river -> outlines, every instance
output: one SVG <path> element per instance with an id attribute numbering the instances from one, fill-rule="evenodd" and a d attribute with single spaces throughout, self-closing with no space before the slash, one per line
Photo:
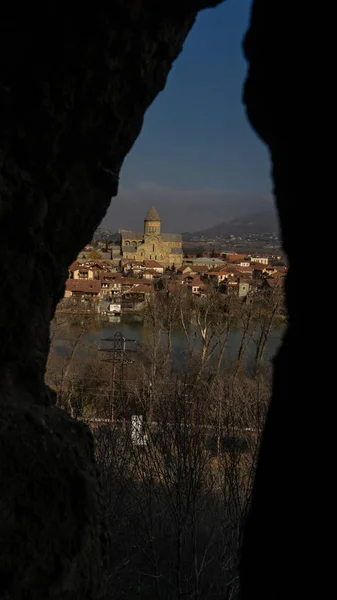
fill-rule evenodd
<path id="1" fill-rule="evenodd" d="M 151 334 L 151 327 L 145 323 L 142 317 L 134 314 L 128 314 L 118 318 L 110 317 L 110 320 L 96 320 L 93 324 L 91 330 L 84 333 L 81 345 L 83 354 L 85 351 L 85 347 L 94 345 L 103 348 L 109 347 L 107 343 L 102 342 L 102 339 L 111 338 L 119 331 L 125 338 L 133 341 L 128 342 L 128 348 L 135 351 L 140 345 L 145 344 Z M 181 328 L 176 328 L 172 333 L 172 357 L 174 363 L 181 364 L 186 360 L 188 355 L 186 338 Z M 284 325 L 272 330 L 269 337 L 264 358 L 265 361 L 270 361 L 273 357 L 279 348 L 284 330 Z M 233 358 L 237 355 L 242 337 L 242 333 L 238 328 L 231 331 L 228 339 L 224 356 L 224 360 Z M 87 328 L 87 318 L 79 316 L 69 320 L 69 326 L 68 331 L 75 333 L 82 328 Z M 58 335 L 58 339 L 54 341 L 53 345 L 56 350 L 61 354 L 67 353 L 67 349 L 68 345 L 63 337 Z M 254 357 L 256 345 L 252 337 L 248 344 L 245 357 L 248 364 Z M 196 335 L 195 349 L 201 348 L 201 342 Z M 163 335 L 163 343 L 165 343 L 165 335 Z M 254 336 L 257 338 L 257 331 Z"/>

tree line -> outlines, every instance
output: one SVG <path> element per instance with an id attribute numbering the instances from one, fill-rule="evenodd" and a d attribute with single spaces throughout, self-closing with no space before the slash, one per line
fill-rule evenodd
<path id="1" fill-rule="evenodd" d="M 195 599 L 236 598 L 238 591 L 238 564 L 242 526 L 249 504 L 257 453 L 270 393 L 270 364 L 263 360 L 270 333 L 281 315 L 282 299 L 276 294 L 255 296 L 243 302 L 233 295 L 221 295 L 211 285 L 203 298 L 195 299 L 179 288 L 171 292 L 165 288 L 152 295 L 147 305 L 145 316 L 147 333 L 133 360 L 124 365 L 105 362 L 99 348 L 88 344 L 86 334 L 94 325 L 89 321 L 74 328 L 64 316 L 58 316 L 52 327 L 52 344 L 47 373 L 47 381 L 56 391 L 59 405 L 73 416 L 91 422 L 112 544 L 111 564 L 106 574 L 106 598 Z M 181 364 L 174 364 L 174 333 L 178 327 L 186 342 L 186 354 Z M 227 348 L 232 331 L 238 332 L 240 338 L 238 350 L 228 358 Z M 249 342 L 254 345 L 253 364 L 248 369 L 245 359 Z M 141 430 L 134 430 L 132 415 L 142 416 Z M 62 339 L 68 349 L 62 354 L 57 351 L 58 341 Z"/>

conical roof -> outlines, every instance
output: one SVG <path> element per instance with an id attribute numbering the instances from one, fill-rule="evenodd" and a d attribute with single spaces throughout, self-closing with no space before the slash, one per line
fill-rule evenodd
<path id="1" fill-rule="evenodd" d="M 160 221 L 160 218 L 158 213 L 155 207 L 153 205 L 148 211 L 146 217 L 145 216 L 145 221 Z"/>

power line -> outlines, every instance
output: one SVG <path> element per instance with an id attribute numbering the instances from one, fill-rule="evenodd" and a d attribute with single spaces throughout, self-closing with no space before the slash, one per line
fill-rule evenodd
<path id="1" fill-rule="evenodd" d="M 127 348 L 127 343 L 130 342 L 136 343 L 134 339 L 125 338 L 121 332 L 116 332 L 112 338 L 102 338 L 101 341 L 105 342 L 112 343 L 112 347 L 104 348 L 99 348 L 99 351 L 107 353 L 112 355 L 112 358 L 102 359 L 112 365 L 111 370 L 110 408 L 111 422 L 113 424 L 114 418 L 115 389 L 117 368 L 119 372 L 119 380 L 120 402 L 121 406 L 123 404 L 122 399 L 124 375 L 124 364 L 130 364 L 135 361 L 129 359 L 128 354 L 135 351 Z"/>

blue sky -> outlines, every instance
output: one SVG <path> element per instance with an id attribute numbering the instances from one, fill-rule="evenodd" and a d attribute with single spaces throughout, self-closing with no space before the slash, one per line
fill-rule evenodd
<path id="1" fill-rule="evenodd" d="M 242 88 L 247 68 L 241 47 L 243 36 L 247 28 L 251 2 L 247 0 L 228 0 L 219 7 L 201 12 L 184 45 L 184 49 L 174 64 L 164 90 L 155 100 L 146 113 L 142 131 L 133 148 L 125 160 L 121 173 L 119 197 L 114 199 L 103 224 L 112 227 L 135 227 L 147 205 L 155 204 L 166 222 L 165 230 L 195 230 L 233 217 L 239 214 L 260 209 L 265 200 L 270 201 L 271 194 L 270 169 L 267 150 L 252 130 L 246 118 L 242 99 Z"/>

